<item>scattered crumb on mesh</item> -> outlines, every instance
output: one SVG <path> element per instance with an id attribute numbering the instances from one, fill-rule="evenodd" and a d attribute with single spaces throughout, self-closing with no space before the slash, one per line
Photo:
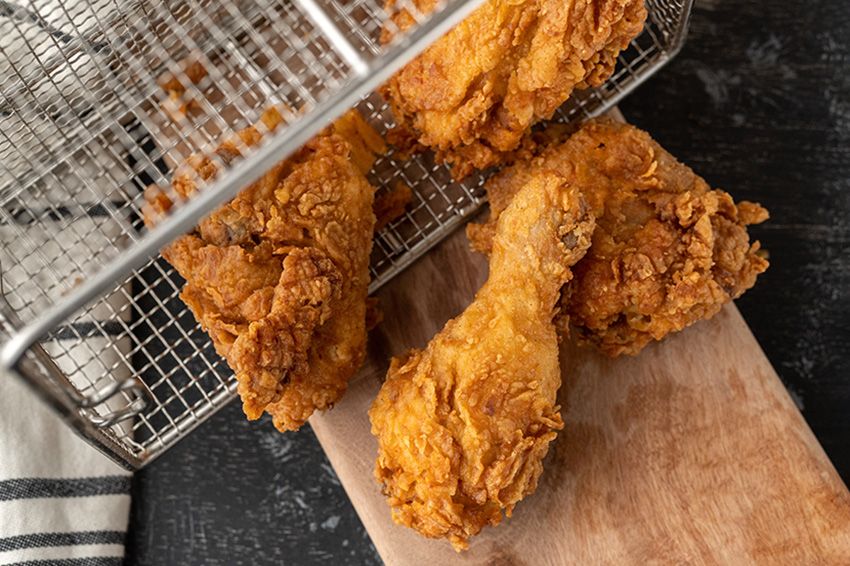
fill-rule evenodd
<path id="1" fill-rule="evenodd" d="M 146 226 L 153 226 L 166 216 L 173 205 L 173 202 L 164 189 L 156 184 L 151 184 L 143 191 L 145 202 L 142 206 L 142 213 Z"/>
<path id="2" fill-rule="evenodd" d="M 185 94 L 189 86 L 184 83 L 187 79 L 193 85 L 199 85 L 208 73 L 203 64 L 194 57 L 188 57 L 180 62 L 181 73 L 166 72 L 159 78 L 158 83 L 167 96 L 161 107 L 172 120 L 178 121 L 190 115 L 194 115 L 200 112 L 201 108 L 197 100 Z"/>

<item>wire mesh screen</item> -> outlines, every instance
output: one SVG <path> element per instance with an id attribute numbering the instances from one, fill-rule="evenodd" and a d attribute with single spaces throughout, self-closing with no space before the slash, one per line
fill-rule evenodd
<path id="1" fill-rule="evenodd" d="M 166 0 L 127 2 L 120 0 L 49 0 L 11 9 L 0 20 L 0 260 L 6 303 L 2 309 L 5 334 L 36 318 L 94 272 L 134 247 L 145 232 L 141 212 L 146 186 L 167 186 L 175 169 L 193 153 L 208 150 L 238 129 L 255 123 L 271 104 L 305 116 L 328 95 L 347 88 L 358 61 L 370 61 L 387 51 L 378 41 L 387 17 L 377 0 L 276 1 Z M 179 297 L 183 279 L 159 257 L 146 263 L 91 305 L 80 310 L 27 353 L 21 372 L 41 377 L 36 383 L 65 390 L 79 404 L 84 433 L 128 466 L 147 463 L 235 396 L 235 378 Z M 369 178 L 381 192 L 402 183 L 413 190 L 413 201 L 405 213 L 376 234 L 371 267 L 373 291 L 447 235 L 482 204 L 484 174 L 476 174 L 459 183 L 427 155 L 401 160 L 391 151 L 377 160 Z M 642 35 L 621 56 L 613 78 L 600 88 L 578 93 L 560 110 L 559 120 L 575 120 L 601 113 L 647 77 L 680 47 L 689 0 L 648 0 L 650 18 Z M 381 134 L 394 125 L 388 108 L 376 93 L 360 101 L 358 109 Z M 143 384 L 145 409 L 137 393 L 119 386 L 126 381 Z M 353 55 L 327 34 L 329 29 L 340 32 Z M 316 10 L 336 27 L 317 25 Z"/>

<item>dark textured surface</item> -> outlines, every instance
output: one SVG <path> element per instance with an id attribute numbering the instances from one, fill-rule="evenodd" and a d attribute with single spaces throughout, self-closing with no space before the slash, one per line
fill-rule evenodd
<path id="1" fill-rule="evenodd" d="M 279 434 L 267 419 L 260 423 L 250 423 L 245 420 L 239 403 L 232 403 L 186 440 L 166 453 L 162 458 L 135 476 L 133 505 L 127 551 L 127 564 L 173 565 L 302 564 L 366 565 L 380 562 L 362 526 L 311 430 L 307 426 L 297 433 Z"/>
<path id="2" fill-rule="evenodd" d="M 770 252 L 772 266 L 752 292 L 739 301 L 740 309 L 844 480 L 850 480 L 850 374 L 850 236 L 850 7 L 842 0 L 817 4 L 799 0 L 777 4 L 749 1 L 713 0 L 697 2 L 686 47 L 674 61 L 620 106 L 630 121 L 648 130 L 664 146 L 715 185 L 727 189 L 738 198 L 759 200 L 771 210 L 772 221 L 753 230 Z M 127 564 L 371 564 L 380 562 L 310 430 L 280 436 L 269 425 L 244 422 L 238 404 L 233 404 L 148 468 L 136 475 Z"/>

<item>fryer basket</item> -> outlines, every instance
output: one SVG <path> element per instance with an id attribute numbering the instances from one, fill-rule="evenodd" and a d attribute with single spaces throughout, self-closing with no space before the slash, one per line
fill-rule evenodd
<path id="1" fill-rule="evenodd" d="M 392 116 L 375 89 L 404 64 L 476 7 L 481 0 L 448 0 L 430 16 L 417 15 L 418 24 L 386 46 L 379 41 L 382 28 L 390 24 L 379 0 L 32 0 L 27 4 L 5 3 L 0 18 L 0 326 L 2 368 L 26 380 L 86 439 L 125 467 L 138 468 L 150 462 L 235 397 L 235 378 L 178 296 L 184 281 L 156 252 L 294 150 L 342 112 L 354 105 L 382 135 L 393 126 Z M 403 160 L 391 151 L 377 160 L 369 176 L 380 192 L 404 184 L 414 192 L 406 213 L 375 234 L 370 291 L 375 291 L 455 229 L 484 203 L 484 172 L 457 182 L 426 153 Z M 583 120 L 608 110 L 675 55 L 684 41 L 692 0 L 647 0 L 649 16 L 644 30 L 619 57 L 615 72 L 603 86 L 575 93 L 556 115 L 559 121 Z M 257 120 L 271 103 L 294 110 L 281 128 L 151 231 L 144 228 L 141 213 L 144 189 L 153 183 L 165 187 L 180 162 Z M 162 77 L 171 75 L 184 92 L 174 101 L 162 86 Z M 207 77 L 192 77 L 192 62 L 202 65 Z"/>

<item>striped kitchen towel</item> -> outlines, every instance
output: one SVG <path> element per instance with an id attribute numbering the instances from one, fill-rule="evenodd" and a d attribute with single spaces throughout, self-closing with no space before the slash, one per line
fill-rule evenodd
<path id="1" fill-rule="evenodd" d="M 0 374 L 0 566 L 11 564 L 71 566 L 100 566 L 122 564 L 130 504 L 130 475 L 80 438 L 15 375 Z M 23 314 L 41 304 L 49 280 L 57 277 L 71 283 L 79 266 L 91 261 L 91 249 L 109 244 L 117 233 L 118 226 L 99 215 L 98 208 L 88 207 L 93 214 L 66 218 L 53 214 L 43 214 L 43 193 L 29 201 L 27 214 L 11 214 L 8 207 L 0 207 L 0 242 L 4 284 L 9 302 Z M 129 309 L 122 309 L 122 301 L 126 305 L 129 289 L 122 287 L 94 310 L 57 330 L 42 346 L 81 391 L 91 392 L 112 381 L 127 378 L 132 370 L 128 365 L 129 337 L 108 334 L 121 331 L 129 319 Z M 78 233 L 88 234 L 82 240 Z"/>
<path id="2" fill-rule="evenodd" d="M 120 0 L 0 0 L 0 198 L 0 268 L 9 303 L 25 320 L 33 317 L 103 261 L 103 254 L 115 254 L 132 228 L 119 212 L 117 180 L 125 179 L 113 154 L 87 156 L 88 161 L 48 175 L 48 183 L 32 183 L 42 165 L 74 149 L 75 139 L 68 134 L 86 127 L 84 121 L 97 107 L 93 91 L 106 88 L 102 58 L 108 49 L 96 27 L 107 25 L 112 14 L 131 3 Z M 16 377 L 0 374 L 0 564 L 83 566 L 121 565 L 130 507 L 130 475 L 81 439 Z M 108 381 L 129 376 L 129 338 L 103 334 L 124 329 L 129 319 L 129 288 L 121 288 L 91 313 L 58 330 L 43 346 L 81 390 L 94 391 Z"/>
<path id="3" fill-rule="evenodd" d="M 0 566 L 19 564 L 30 566 L 117 566 L 123 562 L 125 535 L 129 516 L 131 476 L 80 438 L 22 383 L 12 376 L 0 375 Z"/>

